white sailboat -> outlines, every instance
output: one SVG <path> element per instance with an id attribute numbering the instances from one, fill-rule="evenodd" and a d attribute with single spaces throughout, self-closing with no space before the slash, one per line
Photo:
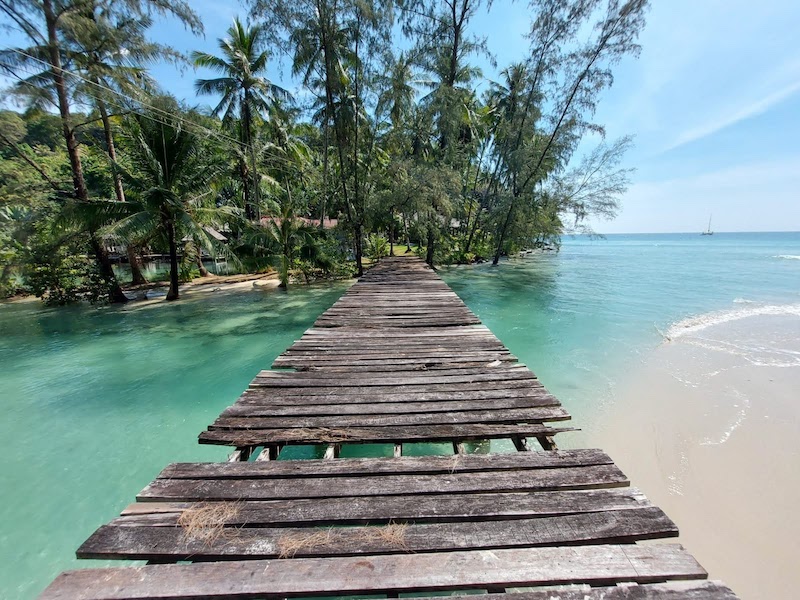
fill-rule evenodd
<path id="1" fill-rule="evenodd" d="M 709 218 L 708 229 L 705 231 L 701 232 L 701 235 L 705 236 L 708 235 L 713 235 L 713 231 L 711 229 L 711 219 L 712 215 L 711 214 Z"/>

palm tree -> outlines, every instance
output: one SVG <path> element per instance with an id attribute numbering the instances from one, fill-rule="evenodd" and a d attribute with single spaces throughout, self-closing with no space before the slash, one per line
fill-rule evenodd
<path id="1" fill-rule="evenodd" d="M 16 29 L 30 45 L 23 48 L 6 48 L 0 51 L 0 69 L 16 78 L 15 92 L 25 97 L 31 106 L 49 105 L 58 110 L 72 177 L 72 189 L 69 195 L 80 205 L 89 201 L 89 192 L 84 174 L 81 153 L 76 134 L 70 91 L 74 84 L 71 59 L 76 55 L 70 53 L 70 39 L 74 39 L 76 32 L 86 24 L 80 18 L 101 8 L 101 4 L 82 0 L 17 0 L 1 3 L 2 10 L 12 29 Z M 199 18 L 184 0 L 126 0 L 120 2 L 102 3 L 102 7 L 122 19 L 142 17 L 149 14 L 174 15 L 195 33 L 201 33 L 203 28 Z M 124 302 L 128 301 L 114 275 L 108 255 L 96 231 L 89 230 L 89 246 L 97 261 L 102 277 L 108 284 L 110 302 Z"/>
<path id="2" fill-rule="evenodd" d="M 211 95 L 218 94 L 223 97 L 213 111 L 216 116 L 222 115 L 223 123 L 232 129 L 238 120 L 238 132 L 241 145 L 239 156 L 239 168 L 244 188 L 246 216 L 252 220 L 258 218 L 258 195 L 259 181 L 256 169 L 254 135 L 254 126 L 261 117 L 266 118 L 276 100 L 287 100 L 291 98 L 288 91 L 270 82 L 265 76 L 269 54 L 263 49 L 267 32 L 261 25 L 244 26 L 239 19 L 235 18 L 232 26 L 228 29 L 226 38 L 218 40 L 221 56 L 196 51 L 191 54 L 195 66 L 209 68 L 221 74 L 217 79 L 197 79 L 195 86 L 198 94 Z"/>
<path id="3" fill-rule="evenodd" d="M 75 93 L 79 100 L 94 106 L 99 113 L 103 127 L 107 154 L 111 163 L 115 195 L 118 202 L 125 202 L 125 196 L 121 173 L 116 167 L 117 155 L 110 113 L 114 108 L 128 105 L 128 99 L 144 99 L 156 86 L 142 65 L 166 58 L 174 62 L 179 62 L 182 56 L 170 47 L 148 41 L 145 34 L 153 22 L 149 16 L 137 17 L 110 13 L 106 10 L 88 11 L 73 16 L 67 39 L 69 43 L 69 54 L 76 70 L 83 74 L 75 87 Z M 126 245 L 133 285 L 147 283 L 141 268 L 140 250 L 143 240 L 132 240 Z"/>
<path id="4" fill-rule="evenodd" d="M 212 153 L 206 152 L 201 139 L 187 127 L 193 115 L 185 113 L 180 116 L 178 104 L 172 99 L 153 100 L 155 109 L 148 113 L 132 115 L 128 122 L 127 139 L 132 170 L 123 172 L 131 190 L 126 206 L 127 215 L 107 229 L 107 233 L 129 239 L 141 239 L 147 236 L 159 238 L 168 245 L 170 258 L 170 285 L 167 300 L 178 300 L 178 243 L 187 236 L 201 245 L 213 250 L 218 243 L 205 227 L 215 221 L 234 216 L 234 210 L 214 206 L 210 183 L 220 169 L 216 165 L 208 163 L 207 158 Z"/>

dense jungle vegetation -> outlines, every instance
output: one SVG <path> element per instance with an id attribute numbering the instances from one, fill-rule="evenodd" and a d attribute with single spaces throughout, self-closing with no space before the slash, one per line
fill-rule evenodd
<path id="1" fill-rule="evenodd" d="M 477 58 L 492 58 L 490 41 L 481 36 L 479 20 L 492 7 L 489 0 L 246 0 L 241 10 L 249 19 L 236 19 L 212 53 L 182 53 L 151 38 L 153 20 L 168 16 L 199 36 L 204 26 L 189 2 L 170 0 L 0 0 L 2 25 L 27 43 L 0 51 L 0 68 L 11 84 L 5 94 L 20 110 L 0 111 L 0 294 L 34 293 L 53 305 L 80 300 L 126 302 L 123 286 L 146 284 L 141 260 L 156 253 L 169 258 L 169 299 L 179 298 L 179 282 L 207 274 L 202 257 L 224 257 L 242 273 L 276 269 L 285 288 L 292 273 L 303 279 L 361 274 L 365 261 L 393 252 L 416 251 L 431 264 L 491 261 L 524 249 L 556 249 L 564 232 L 587 231 L 587 217 L 614 215 L 631 173 L 620 164 L 631 139 L 607 140 L 593 116 L 604 89 L 611 85 L 613 64 L 638 52 L 637 38 L 644 25 L 648 0 L 530 0 L 529 50 L 490 81 L 475 65 Z M 170 96 L 148 71 L 160 60 L 192 66 L 213 77 L 196 79 L 197 103 L 212 101 L 211 110 L 196 109 Z M 299 91 L 293 94 L 268 79 L 269 66 L 283 59 Z M 112 262 L 127 262 L 131 279 L 122 282 Z"/>

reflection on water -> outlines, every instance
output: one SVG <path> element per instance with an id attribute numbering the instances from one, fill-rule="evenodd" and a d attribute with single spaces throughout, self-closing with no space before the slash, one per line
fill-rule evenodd
<path id="1" fill-rule="evenodd" d="M 144 262 L 141 267 L 141 271 L 148 282 L 167 281 L 169 277 L 170 265 L 169 261 L 155 260 Z M 234 264 L 221 260 L 217 261 L 211 260 L 204 260 L 204 265 L 211 274 L 225 276 L 239 273 L 240 271 Z M 131 271 L 129 263 L 117 263 L 112 266 L 116 276 L 123 283 L 131 281 Z"/>

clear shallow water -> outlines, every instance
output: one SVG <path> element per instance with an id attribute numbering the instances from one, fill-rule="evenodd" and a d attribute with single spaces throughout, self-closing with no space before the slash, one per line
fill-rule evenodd
<path id="1" fill-rule="evenodd" d="M 0 446 L 4 460 L 0 472 L 0 575 L 7 598 L 33 598 L 60 570 L 98 563 L 71 559 L 77 546 L 99 525 L 115 517 L 169 461 L 222 460 L 225 449 L 197 445 L 195 436 L 240 394 L 259 369 L 266 367 L 345 290 L 346 283 L 328 287 L 296 288 L 288 294 L 261 290 L 188 298 L 177 303 L 142 307 L 45 309 L 36 304 L 0 304 Z M 717 321 L 734 311 L 762 310 L 765 305 L 784 311 L 800 304 L 800 258 L 800 246 L 800 234 L 715 234 L 712 238 L 691 235 L 610 236 L 605 240 L 567 239 L 560 254 L 514 259 L 494 268 L 487 265 L 443 269 L 440 274 L 513 352 L 533 369 L 574 415 L 575 425 L 591 431 L 597 410 L 611 399 L 616 383 L 637 367 L 644 356 L 662 341 L 662 334 Z M 562 445 L 582 445 L 581 434 L 568 434 Z M 382 455 L 389 448 L 360 449 Z M 407 450 L 430 452 L 430 447 Z"/>

